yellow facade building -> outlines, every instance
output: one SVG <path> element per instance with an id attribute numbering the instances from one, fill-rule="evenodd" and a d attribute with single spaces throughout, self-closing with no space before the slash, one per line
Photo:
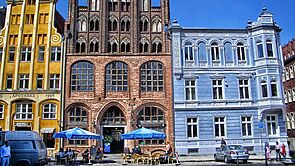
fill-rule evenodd
<path id="1" fill-rule="evenodd" d="M 48 149 L 58 149 L 59 145 L 59 141 L 52 138 L 53 133 L 60 131 L 61 117 L 61 98 L 63 55 L 63 41 L 62 37 L 64 20 L 56 10 L 56 0 L 7 0 L 7 7 L 5 23 L 3 28 L 0 32 L 0 126 L 4 131 L 26 130 L 30 130 L 38 132 L 44 140 Z"/>

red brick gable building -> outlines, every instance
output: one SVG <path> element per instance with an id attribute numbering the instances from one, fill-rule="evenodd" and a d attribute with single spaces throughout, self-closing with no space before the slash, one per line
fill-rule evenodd
<path id="1" fill-rule="evenodd" d="M 165 31 L 169 24 L 169 0 L 161 0 L 159 4 L 150 4 L 150 0 L 89 0 L 89 6 L 79 6 L 75 0 L 69 0 L 69 18 L 67 21 L 65 30 L 67 47 L 66 64 L 65 95 L 64 129 L 71 128 L 77 126 L 99 134 L 104 136 L 104 140 L 96 144 L 101 147 L 110 139 L 110 153 L 122 153 L 124 148 L 128 146 L 131 149 L 134 145 L 134 141 L 125 141 L 120 139 L 120 134 L 125 133 L 140 127 L 145 127 L 165 132 L 167 136 L 166 140 L 145 140 L 145 149 L 156 150 L 164 150 L 166 141 L 173 142 L 173 131 L 172 80 L 170 42 L 168 35 Z M 79 140 L 75 142 L 80 148 L 89 147 L 96 142 L 90 141 Z M 74 141 L 65 142 L 68 147 L 73 146 Z"/>

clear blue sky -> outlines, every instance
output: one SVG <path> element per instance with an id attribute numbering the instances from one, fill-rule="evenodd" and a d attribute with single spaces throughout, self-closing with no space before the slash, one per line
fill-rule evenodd
<path id="1" fill-rule="evenodd" d="M 189 27 L 196 27 L 219 28 L 244 28 L 246 25 L 247 19 L 256 20 L 262 9 L 265 4 L 269 11 L 273 12 L 275 20 L 278 24 L 283 30 L 281 33 L 281 41 L 283 45 L 295 37 L 295 18 L 294 14 L 295 0 L 170 0 L 171 12 L 171 19 L 177 18 L 179 22 L 182 26 Z M 67 15 L 67 0 L 59 0 L 57 7 L 58 10 L 66 19 Z M 5 4 L 5 0 L 0 0 L 0 5 Z"/>

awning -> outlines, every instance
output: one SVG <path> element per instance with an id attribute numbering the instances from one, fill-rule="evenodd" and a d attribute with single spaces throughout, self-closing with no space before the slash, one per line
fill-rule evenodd
<path id="1" fill-rule="evenodd" d="M 43 133 L 54 133 L 55 128 L 42 128 L 40 132 Z"/>

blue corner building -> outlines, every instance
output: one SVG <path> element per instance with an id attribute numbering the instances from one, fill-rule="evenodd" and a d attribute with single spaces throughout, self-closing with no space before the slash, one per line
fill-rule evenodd
<path id="1" fill-rule="evenodd" d="M 261 153 L 265 142 L 268 142 L 273 148 L 277 140 L 281 144 L 287 145 L 287 136 L 285 124 L 285 110 L 282 79 L 283 60 L 282 56 L 280 40 L 280 29 L 273 18 L 273 14 L 265 8 L 254 23 L 249 20 L 245 29 L 211 29 L 189 28 L 181 27 L 179 23 L 175 19 L 171 27 L 172 39 L 174 94 L 175 128 L 175 147 L 177 152 L 182 155 L 199 154 L 211 154 L 215 152 L 216 148 L 220 147 L 220 141 L 223 137 L 228 144 L 239 144 L 244 146 L 250 151 L 254 153 Z"/>

